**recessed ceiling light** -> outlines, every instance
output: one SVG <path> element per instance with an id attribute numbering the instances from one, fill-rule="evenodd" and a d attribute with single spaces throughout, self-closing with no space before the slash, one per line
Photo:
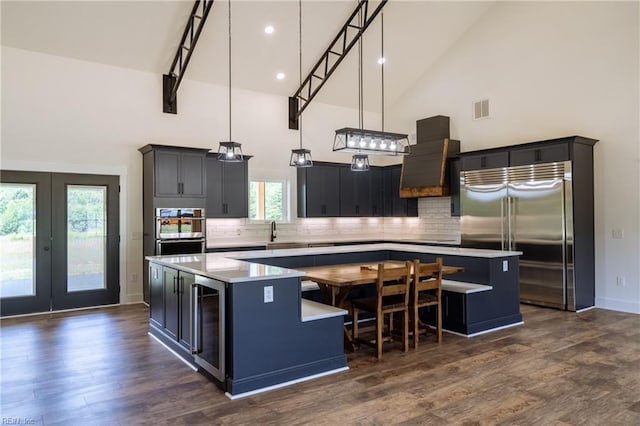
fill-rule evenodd
<path id="1" fill-rule="evenodd" d="M 264 28 L 264 32 L 267 34 L 272 34 L 274 31 L 274 27 L 270 25 L 269 25 Z"/>
<path id="2" fill-rule="evenodd" d="M 277 73 L 276 77 L 278 80 L 282 80 L 287 76 L 284 73 L 280 72 L 278 73 Z"/>
<path id="3" fill-rule="evenodd" d="M 377 63 L 381 65 L 384 64 L 386 62 L 386 58 L 382 57 L 380 57 L 377 62 L 379 62 Z"/>

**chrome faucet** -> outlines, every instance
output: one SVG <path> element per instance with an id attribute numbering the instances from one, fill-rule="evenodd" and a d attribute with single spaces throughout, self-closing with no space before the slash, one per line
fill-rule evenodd
<path id="1" fill-rule="evenodd" d="M 273 221 L 271 223 L 271 231 L 270 240 L 271 242 L 275 241 L 277 235 L 276 232 L 276 223 L 277 222 Z"/>

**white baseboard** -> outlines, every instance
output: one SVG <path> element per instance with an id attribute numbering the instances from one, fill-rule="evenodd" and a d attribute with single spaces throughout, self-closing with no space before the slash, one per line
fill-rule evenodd
<path id="1" fill-rule="evenodd" d="M 133 294 L 130 294 L 126 296 L 126 300 L 122 303 L 124 304 L 141 303 L 143 302 L 143 294 L 141 293 L 137 293 Z"/>
<path id="2" fill-rule="evenodd" d="M 606 309 L 625 312 L 629 313 L 640 314 L 640 301 L 633 301 L 618 299 L 607 298 L 597 297 L 595 300 L 596 307 Z"/>

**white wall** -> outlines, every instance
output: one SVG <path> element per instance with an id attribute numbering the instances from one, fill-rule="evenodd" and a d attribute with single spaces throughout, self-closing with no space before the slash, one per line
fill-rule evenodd
<path id="1" fill-rule="evenodd" d="M 640 313 L 640 211 L 639 60 L 638 2 L 498 2 L 455 44 L 391 110 L 390 119 L 399 131 L 411 132 L 415 127 L 415 120 L 437 114 L 451 116 L 453 137 L 461 139 L 462 151 L 466 151 L 578 134 L 600 140 L 595 147 L 596 249 L 596 306 Z M 472 101 L 490 98 L 491 118 L 475 121 L 471 119 Z M 611 229 L 624 229 L 624 239 L 612 239 Z M 626 277 L 626 287 L 616 285 L 616 276 Z"/>
<path id="2" fill-rule="evenodd" d="M 121 272 L 122 302 L 141 300 L 142 252 L 141 234 L 142 230 L 142 157 L 137 148 L 149 143 L 217 149 L 218 141 L 228 140 L 228 119 L 227 88 L 184 80 L 178 92 L 178 115 L 162 113 L 162 76 L 11 48 L 1 47 L 2 76 L 0 168 L 4 169 L 113 174 L 120 175 L 123 192 L 121 196 Z M 287 98 L 239 90 L 233 90 L 233 139 L 242 143 L 245 153 L 256 156 L 250 161 L 250 174 L 276 174 L 288 176 L 295 185 L 295 169 L 288 166 L 290 150 L 299 146 L 298 132 L 287 128 L 288 107 Z M 311 149 L 315 160 L 349 162 L 351 156 L 332 152 L 333 137 L 337 128 L 358 125 L 357 111 L 315 103 L 310 105 L 304 116 L 304 146 Z M 377 114 L 366 114 L 365 121 L 377 122 Z"/>

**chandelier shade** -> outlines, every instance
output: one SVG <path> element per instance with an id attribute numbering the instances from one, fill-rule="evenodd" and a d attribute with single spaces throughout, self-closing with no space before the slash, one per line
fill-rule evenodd
<path id="1" fill-rule="evenodd" d="M 362 154 L 356 154 L 352 156 L 351 171 L 370 171 L 370 166 L 369 162 L 368 155 Z"/>
<path id="2" fill-rule="evenodd" d="M 313 162 L 311 156 L 311 151 L 307 149 L 299 148 L 301 149 L 292 149 L 290 160 L 290 166 L 299 167 L 313 167 Z"/>
<path id="3" fill-rule="evenodd" d="M 231 141 L 227 141 L 225 142 L 220 142 L 218 152 L 218 160 L 226 162 L 243 162 L 243 155 L 240 143 Z"/>
<path id="4" fill-rule="evenodd" d="M 403 134 L 346 127 L 335 131 L 333 151 L 380 155 L 405 155 L 410 153 L 410 149 L 408 135 Z"/>

